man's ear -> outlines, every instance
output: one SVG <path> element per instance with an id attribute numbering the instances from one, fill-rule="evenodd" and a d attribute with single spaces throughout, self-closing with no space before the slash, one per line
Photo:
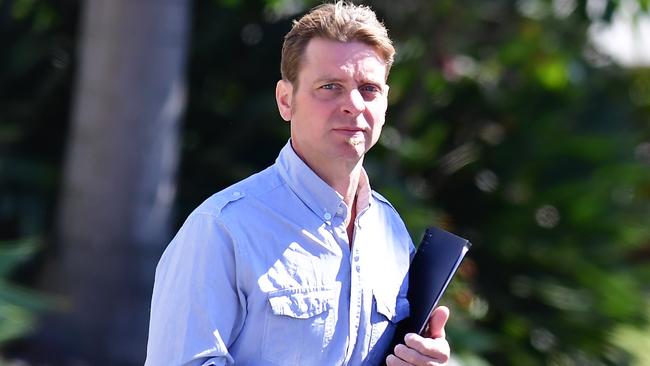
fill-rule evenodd
<path id="1" fill-rule="evenodd" d="M 280 115 L 285 121 L 289 122 L 292 117 L 292 107 L 293 85 L 287 80 L 282 79 L 277 82 L 276 89 L 276 100 Z"/>

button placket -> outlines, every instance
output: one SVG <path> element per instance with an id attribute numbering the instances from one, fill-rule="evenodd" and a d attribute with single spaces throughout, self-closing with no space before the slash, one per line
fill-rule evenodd
<path id="1" fill-rule="evenodd" d="M 363 291 L 361 276 L 361 267 L 358 260 L 358 248 L 355 246 L 351 254 L 355 259 L 355 266 L 356 274 L 352 277 L 355 284 L 356 291 L 355 304 L 355 318 L 355 329 L 358 329 L 360 320 Z"/>

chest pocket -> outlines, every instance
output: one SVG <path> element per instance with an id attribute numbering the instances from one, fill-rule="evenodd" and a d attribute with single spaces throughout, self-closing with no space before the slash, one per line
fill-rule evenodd
<path id="1" fill-rule="evenodd" d="M 393 338 L 397 323 L 409 316 L 410 305 L 405 293 L 401 293 L 397 285 L 396 288 L 381 288 L 373 290 L 373 312 L 371 316 L 371 328 L 369 363 L 370 365 L 383 364 L 383 357 Z"/>
<path id="2" fill-rule="evenodd" d="M 381 295 L 377 296 L 374 292 L 373 295 L 376 304 L 377 312 L 380 314 L 392 323 L 397 323 L 402 320 L 408 317 L 410 308 L 408 300 L 405 296 L 396 298 L 388 297 Z"/>
<path id="3" fill-rule="evenodd" d="M 268 293 L 268 309 L 265 319 L 262 347 L 262 355 L 264 359 L 279 365 L 300 365 L 317 364 L 322 357 L 323 351 L 330 342 L 332 338 L 337 319 L 337 308 L 340 289 L 339 283 L 331 286 L 313 287 L 297 287 L 273 291 Z"/>

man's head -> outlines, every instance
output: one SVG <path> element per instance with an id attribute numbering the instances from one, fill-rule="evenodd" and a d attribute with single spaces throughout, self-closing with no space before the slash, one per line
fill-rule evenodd
<path id="1" fill-rule="evenodd" d="M 385 118 L 389 88 L 386 82 L 394 51 L 385 29 L 369 8 L 341 3 L 319 6 L 297 21 L 285 39 L 282 64 L 283 78 L 276 84 L 276 100 L 281 117 L 290 123 L 292 148 L 322 179 L 339 169 L 339 173 L 360 167 L 366 152 L 378 141 Z"/>
<path id="2" fill-rule="evenodd" d="M 339 1 L 334 4 L 324 4 L 315 8 L 294 23 L 292 28 L 285 38 L 282 50 L 281 71 L 283 79 L 293 83 L 294 89 L 298 87 L 298 74 L 302 65 L 304 53 L 310 40 L 317 37 L 324 38 L 328 40 L 342 42 L 360 42 L 371 46 L 381 57 L 386 65 L 386 78 L 392 65 L 395 51 L 386 29 L 383 24 L 379 22 L 374 12 L 366 6 L 352 4 Z"/>

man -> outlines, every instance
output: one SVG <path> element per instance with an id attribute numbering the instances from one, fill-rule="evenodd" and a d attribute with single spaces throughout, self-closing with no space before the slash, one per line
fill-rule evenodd
<path id="1" fill-rule="evenodd" d="M 377 142 L 385 119 L 388 88 L 386 81 L 395 52 L 386 30 L 369 8 L 340 3 L 319 6 L 296 22 L 285 38 L 282 53 L 282 79 L 277 83 L 276 98 L 281 117 L 290 123 L 291 137 L 272 166 L 212 196 L 198 207 L 188 218 L 163 255 L 156 271 L 146 365 L 411 365 L 446 365 L 450 350 L 443 333 L 449 310 L 443 307 L 436 309 L 430 321 L 428 337 L 411 334 L 384 359 L 397 322 L 408 316 L 407 273 L 414 247 L 402 220 L 387 200 L 371 189 L 362 164 L 365 153 Z"/>

